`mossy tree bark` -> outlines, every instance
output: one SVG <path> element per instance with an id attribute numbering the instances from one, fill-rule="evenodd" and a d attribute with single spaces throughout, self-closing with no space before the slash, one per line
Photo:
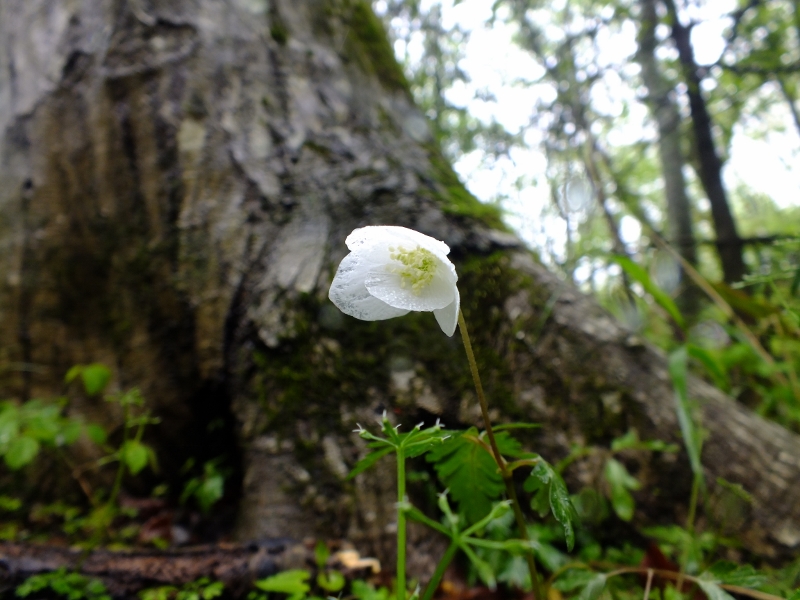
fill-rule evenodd
<path id="1" fill-rule="evenodd" d="M 339 313 L 326 299 L 328 283 L 345 250 L 343 239 L 354 227 L 375 223 L 409 226 L 448 242 L 459 270 L 462 297 L 495 417 L 546 423 L 529 442 L 551 459 L 562 457 L 572 442 L 603 446 L 633 426 L 643 437 L 679 440 L 664 356 L 628 334 L 593 303 L 541 267 L 502 226 L 496 214 L 467 195 L 433 143 L 426 122 L 414 106 L 383 31 L 367 5 L 357 0 L 101 0 L 73 3 L 56 0 L 3 0 L 0 4 L 0 312 L 3 394 L 24 398 L 59 394 L 63 375 L 72 364 L 100 361 L 114 367 L 116 387 L 140 386 L 163 422 L 154 432 L 165 474 L 175 473 L 188 455 L 211 456 L 236 442 L 243 472 L 238 531 L 241 538 L 320 535 L 349 537 L 365 551 L 389 555 L 394 495 L 391 465 L 348 483 L 344 477 L 365 449 L 352 430 L 388 409 L 406 426 L 438 414 L 448 426 L 480 422 L 461 346 L 441 333 L 429 313 L 378 323 L 357 322 Z M 704 455 L 711 483 L 718 477 L 743 485 L 755 498 L 733 526 L 757 553 L 786 554 L 799 546 L 800 438 L 745 411 L 698 380 L 691 386 L 709 432 Z M 669 522 L 684 509 L 690 474 L 683 458 L 631 455 L 628 460 L 645 484 L 636 515 L 638 522 Z M 70 409 L 112 423 L 106 404 L 86 398 Z M 593 483 L 590 460 L 571 471 L 573 482 Z"/>

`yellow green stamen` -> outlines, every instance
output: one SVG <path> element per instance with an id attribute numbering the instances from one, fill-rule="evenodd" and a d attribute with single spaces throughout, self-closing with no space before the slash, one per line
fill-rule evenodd
<path id="1" fill-rule="evenodd" d="M 403 266 L 389 265 L 389 270 L 400 275 L 401 279 L 401 286 L 404 290 L 408 286 L 415 295 L 419 295 L 432 281 L 436 273 L 438 261 L 433 253 L 417 245 L 416 249 L 408 250 L 402 247 L 390 247 L 390 258 Z"/>

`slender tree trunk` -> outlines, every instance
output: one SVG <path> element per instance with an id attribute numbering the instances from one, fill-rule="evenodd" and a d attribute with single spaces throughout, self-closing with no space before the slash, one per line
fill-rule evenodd
<path id="1" fill-rule="evenodd" d="M 655 56 L 656 46 L 655 28 L 658 23 L 655 0 L 642 0 L 641 6 L 638 61 L 642 68 L 642 78 L 648 91 L 648 104 L 658 127 L 659 137 L 658 144 L 667 210 L 668 239 L 686 261 L 693 265 L 697 264 L 697 257 L 690 202 L 686 192 L 686 184 L 683 174 L 684 160 L 681 148 L 680 114 L 672 96 L 673 90 L 661 73 Z M 695 314 L 698 309 L 698 295 L 695 286 L 688 285 L 679 298 L 681 308 L 685 314 Z"/>
<path id="2" fill-rule="evenodd" d="M 701 82 L 690 39 L 691 28 L 683 25 L 679 20 L 673 0 L 664 0 L 671 20 L 672 39 L 675 43 L 683 69 L 691 113 L 700 180 L 710 203 L 713 222 L 717 238 L 717 247 L 721 262 L 725 282 L 730 283 L 741 281 L 747 271 L 743 256 L 743 248 L 730 207 L 722 180 L 722 163 L 716 149 L 712 131 L 712 120 L 707 108 L 701 89 Z"/>
<path id="3" fill-rule="evenodd" d="M 345 476 L 365 450 L 355 425 L 371 426 L 385 409 L 406 426 L 438 414 L 449 427 L 480 422 L 461 346 L 440 332 L 429 313 L 384 322 L 364 323 L 344 316 L 327 301 L 327 289 L 351 229 L 372 223 L 410 226 L 448 242 L 459 271 L 459 284 L 488 394 L 499 421 L 518 419 L 546 424 L 526 442 L 556 461 L 576 442 L 602 448 L 633 427 L 644 437 L 680 441 L 664 357 L 626 332 L 594 303 L 542 267 L 501 224 L 496 213 L 469 197 L 434 145 L 426 123 L 414 106 L 380 24 L 366 4 L 354 0 L 182 1 L 167 2 L 0 0 L 0 17 L 0 352 L 3 396 L 21 398 L 61 394 L 63 373 L 73 364 L 101 361 L 114 368 L 113 387 L 139 386 L 163 423 L 152 432 L 166 478 L 179 487 L 178 471 L 186 458 L 238 454 L 243 472 L 237 534 L 242 538 L 320 535 L 351 538 L 363 552 L 390 556 L 394 487 L 391 464 L 348 481 Z M 743 486 L 755 499 L 729 529 L 744 536 L 751 551 L 778 557 L 800 546 L 800 438 L 753 415 L 698 380 L 691 382 L 693 396 L 701 405 L 708 436 L 703 453 L 710 483 L 720 477 Z M 668 523 L 684 512 L 691 476 L 683 456 L 630 456 L 643 482 L 636 517 L 638 523 Z M 69 410 L 112 425 L 116 418 L 102 401 L 76 398 Z M 597 474 L 588 461 L 570 471 L 571 484 L 591 483 Z M 429 537 L 416 537 L 415 572 L 425 572 Z"/>

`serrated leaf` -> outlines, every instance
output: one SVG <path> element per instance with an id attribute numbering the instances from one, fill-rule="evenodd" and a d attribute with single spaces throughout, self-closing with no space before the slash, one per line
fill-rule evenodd
<path id="1" fill-rule="evenodd" d="M 94 363 L 89 365 L 85 365 L 82 369 L 80 373 L 87 396 L 93 396 L 99 394 L 106 386 L 110 380 L 111 376 L 111 371 L 104 365 L 100 363 Z"/>
<path id="2" fill-rule="evenodd" d="M 20 435 L 12 440 L 9 445 L 4 457 L 5 462 L 10 469 L 15 470 L 19 469 L 32 461 L 38 453 L 40 445 L 36 439 L 25 435 Z"/>
<path id="3" fill-rule="evenodd" d="M 379 450 L 373 451 L 368 454 L 358 462 L 348 475 L 346 479 L 351 479 L 373 466 L 379 459 L 392 452 L 394 448 L 390 446 L 384 446 Z"/>
<path id="4" fill-rule="evenodd" d="M 433 463 L 439 478 L 450 491 L 450 495 L 458 504 L 460 510 L 471 524 L 476 522 L 489 512 L 493 501 L 501 497 L 505 487 L 497 466 L 489 451 L 477 441 L 478 432 L 474 427 L 466 432 L 444 441 L 441 445 L 432 449 L 427 455 L 427 461 Z"/>
<path id="5" fill-rule="evenodd" d="M 531 492 L 536 492 L 531 501 L 531 507 L 542 515 L 546 514 L 545 500 L 557 521 L 561 524 L 564 530 L 567 547 L 571 551 L 575 542 L 574 523 L 577 519 L 577 513 L 570 499 L 566 485 L 562 477 L 546 461 L 541 460 L 532 470 L 530 475 L 524 483 L 524 490 Z"/>
<path id="6" fill-rule="evenodd" d="M 546 516 L 550 511 L 550 504 L 549 497 L 551 476 L 551 472 L 544 463 L 539 463 L 532 470 L 531 474 L 524 482 L 523 487 L 526 491 L 532 494 L 531 503 L 531 508 L 538 513 L 540 517 Z"/>
<path id="7" fill-rule="evenodd" d="M 136 475 L 148 464 L 148 450 L 146 446 L 134 440 L 129 440 L 121 447 L 121 459 L 127 467 L 132 475 Z"/>
<path id="8" fill-rule="evenodd" d="M 571 500 L 565 483 L 560 475 L 556 474 L 550 486 L 550 502 L 554 517 L 563 526 L 568 551 L 572 551 L 575 543 L 575 537 L 573 521 L 577 521 L 577 514 Z"/>
<path id="9" fill-rule="evenodd" d="M 507 431 L 501 431 L 495 434 L 495 441 L 502 456 L 514 458 L 527 454 L 522 447 L 521 443 L 510 435 Z"/>

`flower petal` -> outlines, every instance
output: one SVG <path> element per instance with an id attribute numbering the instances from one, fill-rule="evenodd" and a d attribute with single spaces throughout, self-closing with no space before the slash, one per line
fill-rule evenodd
<path id="1" fill-rule="evenodd" d="M 458 316 L 460 308 L 460 296 L 457 287 L 455 289 L 455 298 L 453 302 L 443 308 L 434 310 L 433 313 L 443 332 L 448 336 L 452 337 L 455 331 L 458 320 Z"/>
<path id="2" fill-rule="evenodd" d="M 400 307 L 393 307 L 370 294 L 364 283 L 371 270 L 375 269 L 375 265 L 359 253 L 353 252 L 345 257 L 340 264 L 329 291 L 329 299 L 343 312 L 358 319 L 370 321 L 382 320 L 405 315 L 410 310 Z"/>
<path id="3" fill-rule="evenodd" d="M 456 279 L 445 264 L 440 263 L 432 280 L 422 289 L 415 293 L 409 285 L 404 286 L 402 275 L 386 266 L 382 269 L 378 269 L 371 272 L 364 282 L 369 293 L 389 305 L 394 307 L 416 311 L 431 311 L 444 308 L 453 302 L 456 286 Z"/>
<path id="4" fill-rule="evenodd" d="M 418 245 L 432 252 L 445 262 L 450 262 L 445 257 L 449 254 L 450 248 L 443 242 L 434 238 L 410 229 L 398 226 L 367 226 L 353 230 L 345 241 L 347 248 L 354 252 L 361 247 L 379 243 L 388 245 L 396 245 L 409 244 L 413 247 Z"/>

